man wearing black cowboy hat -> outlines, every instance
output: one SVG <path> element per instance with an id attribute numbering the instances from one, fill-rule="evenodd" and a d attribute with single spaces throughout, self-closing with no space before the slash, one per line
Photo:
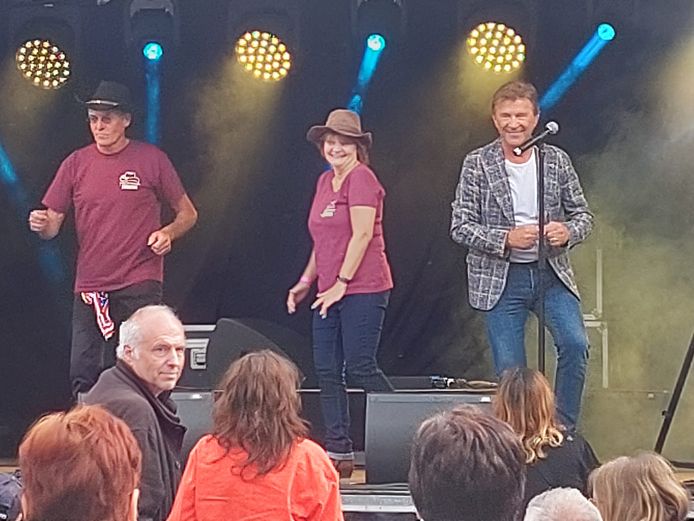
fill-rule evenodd
<path id="1" fill-rule="evenodd" d="M 116 82 L 102 81 L 93 95 L 86 102 L 90 129 L 95 142 L 70 154 L 63 162 L 42 201 L 46 208 L 32 211 L 29 217 L 29 228 L 45 240 L 57 236 L 69 207 L 74 206 L 78 244 L 70 369 L 70 378 L 74 395 L 88 391 L 95 382 L 101 370 L 114 363 L 115 337 L 118 325 L 143 305 L 160 303 L 162 298 L 163 256 L 170 251 L 172 242 L 188 231 L 197 221 L 197 212 L 168 157 L 153 145 L 129 139 L 125 134 L 132 121 L 132 104 L 128 88 Z M 173 221 L 162 227 L 160 214 L 163 202 L 175 212 Z"/>

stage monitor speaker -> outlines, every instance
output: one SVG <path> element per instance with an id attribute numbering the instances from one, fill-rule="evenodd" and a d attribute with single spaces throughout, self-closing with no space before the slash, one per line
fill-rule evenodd
<path id="1" fill-rule="evenodd" d="M 216 326 L 206 325 L 191 325 L 185 326 L 187 339 L 185 364 L 182 376 L 178 384 L 179 390 L 191 390 L 200 391 L 214 389 L 219 383 L 230 363 L 247 353 L 264 349 L 269 349 L 295 362 L 278 344 L 252 326 L 246 324 L 240 320 L 223 318 L 218 320 Z M 274 328 L 267 326 L 276 335 L 283 336 L 275 330 L 282 329 L 278 326 Z M 285 332 L 284 337 L 289 338 L 295 343 L 295 339 L 291 338 L 291 334 Z M 262 326 L 262 321 L 257 321 L 258 325 Z"/>
<path id="2" fill-rule="evenodd" d="M 407 482 L 408 478 L 411 444 L 415 433 L 422 421 L 440 411 L 447 410 L 464 403 L 476 405 L 491 411 L 491 395 L 456 391 L 430 391 L 419 392 L 369 393 L 366 400 L 365 446 L 366 480 L 368 484 L 398 483 Z"/>
<path id="3" fill-rule="evenodd" d="M 187 429 L 183 442 L 182 457 L 182 461 L 185 465 L 189 452 L 201 437 L 211 432 L 213 427 L 212 414 L 212 408 L 214 400 L 212 391 L 200 392 L 174 391 L 171 395 L 172 400 L 177 404 L 177 413 L 182 423 Z"/>
<path id="4" fill-rule="evenodd" d="M 183 462 L 187 459 L 189 452 L 201 437 L 211 432 L 213 427 L 212 412 L 215 399 L 220 391 L 204 391 L 196 392 L 176 390 L 170 395 L 177 406 L 178 415 L 182 423 L 187 429 L 183 444 Z M 315 389 L 301 389 L 300 393 L 302 404 L 302 417 L 310 423 L 309 437 L 313 440 L 322 445 L 324 440 L 325 430 L 319 403 L 319 391 Z M 349 389 L 348 394 L 351 417 L 350 434 L 353 441 L 355 451 L 362 451 L 364 446 L 364 424 L 365 394 L 362 390 L 355 390 Z"/>
<path id="5" fill-rule="evenodd" d="M 249 353 L 265 349 L 271 350 L 291 360 L 289 356 L 274 342 L 256 330 L 234 319 L 224 318 L 218 320 L 215 330 L 210 339 L 207 352 L 207 369 L 210 382 L 216 388 L 231 362 Z"/>

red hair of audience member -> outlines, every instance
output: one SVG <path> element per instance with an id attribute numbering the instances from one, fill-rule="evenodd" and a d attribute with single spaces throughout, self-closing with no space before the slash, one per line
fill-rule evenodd
<path id="1" fill-rule="evenodd" d="M 657 453 L 645 452 L 632 457 L 619 457 L 603 465 L 592 472 L 589 478 L 590 494 L 601 513 L 604 521 L 684 521 L 687 517 L 690 497 L 687 491 L 677 479 L 670 463 Z"/>
<path id="2" fill-rule="evenodd" d="M 141 469 L 141 454 L 135 438 L 125 423 L 98 406 L 79 406 L 67 412 L 50 414 L 41 418 L 29 429 L 19 448 L 19 463 L 24 484 L 22 502 L 25 519 L 29 521 L 114 521 L 135 520 L 137 516 L 137 490 Z"/>
<path id="3" fill-rule="evenodd" d="M 250 353 L 231 364 L 221 382 L 221 395 L 215 403 L 213 414 L 214 422 L 213 434 L 221 446 L 228 451 L 242 448 L 248 455 L 241 472 L 253 465 L 253 475 L 263 475 L 283 464 L 297 439 L 306 437 L 308 433 L 307 425 L 300 415 L 300 398 L 297 390 L 300 383 L 298 370 L 293 363 L 269 350 Z"/>

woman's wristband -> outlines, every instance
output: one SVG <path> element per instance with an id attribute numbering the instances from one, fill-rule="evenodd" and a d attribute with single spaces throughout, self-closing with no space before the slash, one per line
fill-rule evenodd
<path id="1" fill-rule="evenodd" d="M 312 285 L 312 279 L 307 276 L 304 275 L 303 274 L 299 280 L 300 283 L 303 283 L 309 285 L 309 286 Z"/>
<path id="2" fill-rule="evenodd" d="M 337 281 L 341 282 L 345 284 L 349 284 L 351 282 L 351 278 L 344 277 L 340 275 L 337 276 Z"/>

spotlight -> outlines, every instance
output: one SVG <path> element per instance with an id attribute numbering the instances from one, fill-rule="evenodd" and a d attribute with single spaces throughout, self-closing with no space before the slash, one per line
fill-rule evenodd
<path id="1" fill-rule="evenodd" d="M 34 39 L 23 43 L 16 52 L 16 65 L 22 76 L 36 86 L 45 89 L 58 89 L 66 83 L 70 76 L 70 62 L 63 51 L 49 40 Z"/>
<path id="2" fill-rule="evenodd" d="M 385 46 L 386 42 L 397 42 L 404 31 L 404 16 L 402 0 L 354 0 L 352 4 L 352 14 L 353 34 L 357 45 L 362 49 L 363 43 L 366 39 L 369 46 L 373 51 L 379 51 Z"/>
<path id="3" fill-rule="evenodd" d="M 285 43 L 276 35 L 266 31 L 254 30 L 244 33 L 237 41 L 235 50 L 238 63 L 242 65 L 246 71 L 255 77 L 267 81 L 278 81 L 286 77 L 291 67 L 292 58 Z"/>
<path id="4" fill-rule="evenodd" d="M 126 5 L 125 34 L 127 43 L 133 54 L 141 52 L 148 61 L 159 61 L 162 57 L 164 48 L 168 50 L 174 48 L 178 42 L 179 36 L 179 20 L 175 0 L 130 0 Z"/>
<path id="5" fill-rule="evenodd" d="M 9 34 L 11 48 L 15 49 L 15 61 L 17 69 L 22 76 L 34 86 L 49 90 L 58 89 L 67 83 L 73 74 L 73 64 L 78 47 L 77 43 L 79 36 L 79 10 L 76 4 L 66 2 L 48 6 L 43 4 L 17 3 L 9 8 Z"/>
<path id="6" fill-rule="evenodd" d="M 545 111 L 550 109 L 559 102 L 569 89 L 578 79 L 589 65 L 597 58 L 607 44 L 615 37 L 616 33 L 614 27 L 607 23 L 603 23 L 598 26 L 593 34 L 588 41 L 576 55 L 559 77 L 554 81 L 542 96 L 539 103 L 541 110 Z"/>
<path id="7" fill-rule="evenodd" d="M 295 60 L 298 46 L 298 22 L 300 13 L 298 0 L 229 0 L 229 32 L 238 64 L 252 77 L 270 83 L 281 81 L 289 75 L 289 71 L 296 66 Z"/>
<path id="8" fill-rule="evenodd" d="M 148 42 L 143 48 L 143 54 L 147 60 L 153 61 L 157 61 L 161 58 L 163 54 L 163 50 L 161 45 L 157 42 Z"/>
<path id="9" fill-rule="evenodd" d="M 525 44 L 521 36 L 512 28 L 502 23 L 492 22 L 488 22 L 480 24 L 471 31 L 467 39 L 467 49 L 476 64 L 487 70 L 497 73 L 506 73 L 511 72 L 519 68 L 525 60 Z"/>
<path id="10" fill-rule="evenodd" d="M 601 40 L 608 41 L 613 40 L 616 34 L 614 27 L 608 23 L 603 23 L 598 26 L 597 32 L 598 36 Z"/>
<path id="11" fill-rule="evenodd" d="M 380 51 L 385 48 L 386 44 L 386 40 L 382 35 L 378 34 L 371 34 L 367 39 L 367 45 L 371 50 L 376 52 Z"/>

